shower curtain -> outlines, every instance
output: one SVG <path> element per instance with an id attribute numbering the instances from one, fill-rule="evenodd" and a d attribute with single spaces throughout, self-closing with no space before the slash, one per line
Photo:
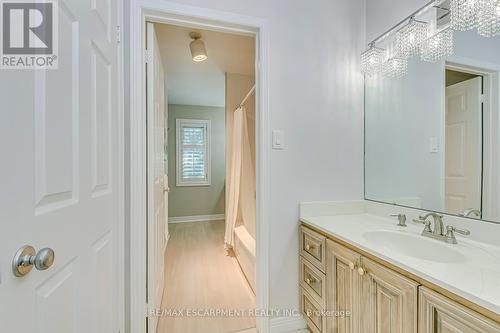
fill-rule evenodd
<path id="1" fill-rule="evenodd" d="M 228 195 L 226 217 L 225 242 L 225 248 L 228 250 L 233 248 L 234 244 L 234 231 L 237 221 L 240 196 L 241 176 L 243 156 L 243 150 L 244 138 L 247 134 L 246 117 L 246 112 L 244 107 L 240 107 L 234 112 L 233 129 L 233 139 L 232 137 L 233 146 L 231 160 L 230 180 L 228 178 L 228 184 L 229 188 Z"/>

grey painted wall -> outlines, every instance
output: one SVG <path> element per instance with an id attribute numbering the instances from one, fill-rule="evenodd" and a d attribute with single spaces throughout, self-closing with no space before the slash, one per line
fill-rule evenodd
<path id="1" fill-rule="evenodd" d="M 225 175 L 226 169 L 225 148 L 226 144 L 225 131 L 225 108 L 221 107 L 178 105 L 168 105 L 168 169 L 170 193 L 169 194 L 169 217 L 205 215 L 223 214 L 225 210 Z M 198 119 L 211 120 L 211 186 L 200 186 L 176 187 L 176 131 L 175 124 L 177 118 L 190 119 Z"/>

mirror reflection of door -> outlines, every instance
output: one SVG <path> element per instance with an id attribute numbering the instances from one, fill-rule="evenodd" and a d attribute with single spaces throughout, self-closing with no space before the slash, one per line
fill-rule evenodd
<path id="1" fill-rule="evenodd" d="M 475 218 L 481 218 L 482 204 L 482 131 L 482 77 L 476 75 L 450 70 L 446 70 L 446 107 L 445 162 L 445 210 L 450 213 L 464 215 Z"/>

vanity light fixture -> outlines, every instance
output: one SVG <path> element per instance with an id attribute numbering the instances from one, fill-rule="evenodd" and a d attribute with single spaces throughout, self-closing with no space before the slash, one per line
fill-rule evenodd
<path id="1" fill-rule="evenodd" d="M 197 62 L 201 62 L 206 60 L 208 58 L 204 42 L 201 39 L 201 34 L 195 32 L 191 32 L 189 35 L 193 40 L 190 44 L 190 48 L 193 61 Z"/>
<path id="2" fill-rule="evenodd" d="M 421 60 L 429 62 L 435 62 L 443 59 L 450 56 L 454 54 L 454 39 L 453 30 L 447 28 L 437 33 L 431 37 L 426 40 L 422 45 L 421 50 Z"/>
<path id="3" fill-rule="evenodd" d="M 408 59 L 393 57 L 388 59 L 388 60 L 384 62 L 382 72 L 384 76 L 392 78 L 400 78 L 406 75 L 408 70 Z"/>
<path id="4" fill-rule="evenodd" d="M 454 54 L 454 35 L 453 30 L 463 31 L 470 30 L 476 27 L 479 34 L 486 37 L 492 37 L 500 35 L 500 0 L 450 0 L 449 11 L 445 0 L 432 0 L 370 43 L 370 49 L 363 53 L 361 59 L 361 69 L 368 77 L 380 73 L 390 77 L 400 77 L 406 75 L 408 68 L 408 59 L 419 53 L 421 60 L 429 62 L 436 62 Z M 451 16 L 449 25 L 444 29 L 432 35 L 434 24 L 415 19 L 435 8 L 448 12 L 437 19 L 442 21 L 447 15 Z M 386 57 L 383 49 L 374 46 L 391 37 L 395 32 L 395 52 L 390 52 L 395 56 Z"/>
<path id="5" fill-rule="evenodd" d="M 485 37 L 492 37 L 500 35 L 500 0 L 479 0 L 478 9 L 478 20 L 477 18 L 478 32 L 479 34 Z"/>
<path id="6" fill-rule="evenodd" d="M 404 26 L 397 32 L 396 39 L 396 47 L 398 56 L 405 58 L 409 58 L 417 54 L 423 41 L 428 37 L 429 25 L 428 23 L 416 20 L 415 17 L 411 17 L 408 23 Z"/>
<path id="7" fill-rule="evenodd" d="M 384 56 L 385 50 L 380 48 L 376 47 L 374 43 L 371 43 L 368 50 L 363 53 L 361 57 L 361 71 L 366 75 L 370 77 L 376 75 L 382 71 L 382 67 Z"/>
<path id="8" fill-rule="evenodd" d="M 480 0 L 451 0 L 451 26 L 454 30 L 463 31 L 471 30 L 476 26 L 478 9 Z"/>

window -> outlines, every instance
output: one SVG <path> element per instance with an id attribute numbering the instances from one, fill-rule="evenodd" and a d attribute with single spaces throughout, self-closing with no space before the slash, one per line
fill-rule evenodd
<path id="1" fill-rule="evenodd" d="M 176 119 L 176 182 L 177 186 L 206 186 L 210 185 L 210 120 Z"/>

